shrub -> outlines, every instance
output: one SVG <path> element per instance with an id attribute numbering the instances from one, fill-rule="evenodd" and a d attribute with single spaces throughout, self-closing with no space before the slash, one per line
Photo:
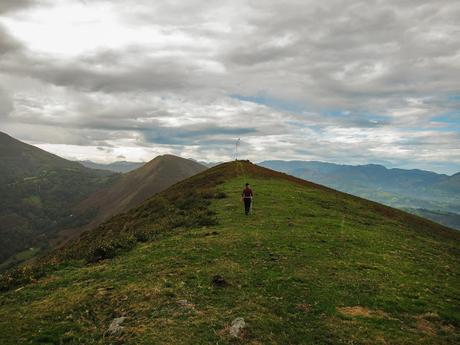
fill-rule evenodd
<path id="1" fill-rule="evenodd" d="M 215 195 L 215 199 L 223 199 L 227 197 L 227 194 L 225 192 L 219 191 L 221 192 L 217 192 Z"/>

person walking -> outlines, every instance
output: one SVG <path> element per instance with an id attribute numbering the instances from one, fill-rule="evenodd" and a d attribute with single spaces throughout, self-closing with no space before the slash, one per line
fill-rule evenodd
<path id="1" fill-rule="evenodd" d="M 245 215 L 248 215 L 250 211 L 252 202 L 253 194 L 253 192 L 251 188 L 250 187 L 249 183 L 246 183 L 245 187 L 242 193 L 242 199 L 244 203 L 245 213 Z"/>

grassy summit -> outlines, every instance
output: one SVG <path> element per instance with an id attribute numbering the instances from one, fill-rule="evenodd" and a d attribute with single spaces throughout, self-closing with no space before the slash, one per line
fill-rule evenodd
<path id="1" fill-rule="evenodd" d="M 4 292 L 0 294 L 0 344 L 280 344 L 454 344 L 460 342 L 459 282 L 460 233 L 406 213 L 255 166 L 247 162 L 231 162 L 208 170 L 174 186 L 135 209 L 112 219 L 84 236 L 81 240 L 43 258 L 31 266 L 22 268 L 2 278 Z M 248 180 L 255 190 L 254 215 L 244 217 L 240 199 L 241 187 Z M 229 336 L 230 323 L 237 317 L 243 317 L 247 325 L 238 339 Z M 113 318 L 125 316 L 122 334 L 110 335 L 106 332 Z M 212 284 L 217 274 L 225 280 L 220 284 Z M 29 284 L 26 275 L 36 279 Z"/>

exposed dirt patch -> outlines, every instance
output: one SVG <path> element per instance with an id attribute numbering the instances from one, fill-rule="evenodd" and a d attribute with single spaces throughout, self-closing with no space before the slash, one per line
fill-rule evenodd
<path id="1" fill-rule="evenodd" d="M 375 343 L 378 344 L 384 344 L 384 345 L 388 344 L 388 343 L 383 335 L 377 335 L 375 338 Z"/>
<path id="2" fill-rule="evenodd" d="M 444 322 L 438 314 L 434 312 L 429 312 L 422 314 L 415 317 L 416 321 L 415 329 L 420 332 L 424 334 L 432 336 L 436 336 L 440 332 L 446 334 L 453 334 L 457 331 L 454 325 Z"/>
<path id="3" fill-rule="evenodd" d="M 228 336 L 230 329 L 230 325 L 227 325 L 217 333 L 220 337 L 223 337 Z"/>
<path id="4" fill-rule="evenodd" d="M 372 317 L 389 318 L 388 314 L 381 310 L 373 310 L 360 306 L 355 306 L 351 307 L 344 307 L 338 308 L 338 311 L 345 315 L 355 317 Z"/>
<path id="5" fill-rule="evenodd" d="M 312 307 L 311 304 L 297 304 L 297 308 L 305 312 L 310 312 Z"/>
<path id="6" fill-rule="evenodd" d="M 417 330 L 425 334 L 433 336 L 436 335 L 436 330 L 435 328 L 430 321 L 427 320 L 422 318 L 419 318 L 417 321 L 416 326 Z"/>
<path id="7" fill-rule="evenodd" d="M 448 334 L 452 334 L 455 333 L 456 329 L 455 326 L 454 326 L 450 324 L 445 324 L 447 325 L 442 325 L 441 328 L 442 331 Z"/>

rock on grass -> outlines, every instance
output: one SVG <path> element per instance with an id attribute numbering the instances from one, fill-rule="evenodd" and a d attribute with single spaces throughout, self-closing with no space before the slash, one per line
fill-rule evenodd
<path id="1" fill-rule="evenodd" d="M 243 317 L 236 317 L 232 322 L 229 332 L 230 336 L 233 337 L 237 338 L 241 336 L 243 330 L 246 326 L 246 324 Z"/>
<path id="2" fill-rule="evenodd" d="M 113 336 L 115 336 L 119 335 L 123 332 L 124 328 L 124 327 L 120 325 L 128 318 L 125 317 L 121 317 L 113 319 L 107 330 L 106 334 Z"/>

